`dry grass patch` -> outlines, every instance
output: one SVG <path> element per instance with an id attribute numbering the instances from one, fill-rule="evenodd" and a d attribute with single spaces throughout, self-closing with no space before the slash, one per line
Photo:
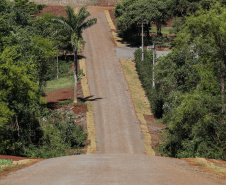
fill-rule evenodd
<path id="1" fill-rule="evenodd" d="M 87 123 L 88 139 L 90 143 L 88 146 L 87 150 L 87 154 L 95 154 L 96 152 L 96 146 L 95 131 L 95 127 L 93 113 L 93 105 L 91 101 L 87 101 L 86 103 L 88 110 L 88 112 L 86 114 Z M 86 76 L 86 66 L 85 59 L 80 59 L 82 60 L 79 60 L 80 69 L 82 69 L 85 76 L 82 77 L 81 82 L 82 87 L 83 91 L 84 98 L 90 96 L 90 93 L 88 83 Z"/>
<path id="2" fill-rule="evenodd" d="M 2 177 L 8 174 L 9 173 L 23 168 L 26 167 L 30 166 L 44 159 L 23 159 L 25 160 L 13 161 L 14 162 L 10 165 L 7 165 L 1 166 L 0 173 L 0 177 Z"/>
<path id="3" fill-rule="evenodd" d="M 116 28 L 114 24 L 115 23 L 113 23 L 108 10 L 104 10 L 105 15 L 109 25 L 111 29 L 116 30 Z"/>
<path id="4" fill-rule="evenodd" d="M 147 155 L 155 155 L 155 153 L 151 146 L 151 136 L 148 129 L 146 121 L 144 117 L 144 114 L 148 115 L 152 115 L 151 111 L 150 110 L 150 105 L 148 100 L 145 94 L 145 92 L 139 79 L 139 77 L 136 71 L 135 64 L 131 59 L 124 58 L 120 58 L 120 62 L 123 69 L 123 71 L 127 81 L 134 106 L 136 113 L 137 116 L 140 122 L 141 122 L 140 127 L 143 134 L 143 139 Z"/>
<path id="5" fill-rule="evenodd" d="M 222 178 L 225 178 L 226 180 L 226 161 L 224 161 L 213 159 L 197 158 L 189 158 L 185 159 L 182 159 L 186 161 L 191 165 L 194 166 L 202 170 L 207 172 L 212 173 Z"/>
<path id="6" fill-rule="evenodd" d="M 116 46 L 127 46 L 129 45 L 125 42 L 123 42 L 122 38 L 119 37 L 117 32 L 115 32 L 116 30 L 116 28 L 111 18 L 110 14 L 108 10 L 104 10 L 105 15 L 110 28 L 112 30 L 112 34 L 116 44 L 118 45 Z"/>

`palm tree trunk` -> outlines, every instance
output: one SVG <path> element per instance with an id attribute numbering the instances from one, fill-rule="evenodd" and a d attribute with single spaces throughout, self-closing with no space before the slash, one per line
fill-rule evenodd
<path id="1" fill-rule="evenodd" d="M 77 46 L 74 50 L 74 103 L 77 103 Z"/>

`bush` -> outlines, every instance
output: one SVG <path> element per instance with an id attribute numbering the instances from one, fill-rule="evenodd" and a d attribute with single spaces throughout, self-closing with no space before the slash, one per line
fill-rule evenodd
<path id="1" fill-rule="evenodd" d="M 150 100 L 151 110 L 155 117 L 160 118 L 162 117 L 163 113 L 163 108 L 164 102 L 163 95 L 161 93 L 157 92 L 157 90 L 153 88 L 152 88 L 149 93 L 148 96 L 149 102 Z"/>
<path id="2" fill-rule="evenodd" d="M 66 59 L 63 57 L 59 57 L 58 66 L 59 64 L 59 77 L 63 77 L 67 75 L 71 75 L 72 74 L 68 74 L 70 70 L 70 68 L 72 65 L 72 61 L 68 60 L 70 59 Z M 52 64 L 51 62 L 51 66 L 48 72 L 48 79 L 46 80 L 51 80 L 56 79 L 57 75 L 57 63 L 56 58 L 54 58 Z"/>
<path id="3" fill-rule="evenodd" d="M 226 128 L 225 115 L 218 114 L 220 108 L 217 98 L 210 95 L 201 93 L 200 92 L 196 92 L 192 94 L 185 93 L 176 98 L 173 102 L 173 108 L 165 112 L 163 119 L 163 123 L 167 124 L 167 128 L 165 132 L 167 137 L 163 144 L 162 143 L 163 150 L 168 156 L 175 157 L 183 158 L 188 157 L 198 157 L 213 158 L 217 159 L 226 160 Z"/>
<path id="4" fill-rule="evenodd" d="M 163 106 L 164 102 L 163 98 L 163 94 L 157 84 L 156 84 L 154 89 L 152 84 L 153 82 L 153 51 L 144 50 L 144 61 L 141 61 L 141 56 L 142 52 L 141 49 L 138 49 L 135 53 L 135 57 L 136 69 L 137 71 L 143 87 L 146 93 L 150 103 L 152 112 L 153 113 L 155 117 L 159 118 L 162 117 L 163 111 Z"/>
<path id="5" fill-rule="evenodd" d="M 41 139 L 40 143 L 36 145 L 31 145 L 24 150 L 23 154 L 24 156 L 35 157 L 47 158 L 56 157 L 67 155 L 71 154 L 67 152 L 65 152 L 69 149 L 79 149 L 79 148 L 84 146 L 85 145 L 85 141 L 87 138 L 87 133 L 85 133 L 83 127 L 79 125 L 79 126 L 74 123 L 74 119 L 72 115 L 63 115 L 59 113 L 55 112 L 51 114 L 47 120 L 42 122 L 41 127 L 43 131 L 43 136 Z"/>

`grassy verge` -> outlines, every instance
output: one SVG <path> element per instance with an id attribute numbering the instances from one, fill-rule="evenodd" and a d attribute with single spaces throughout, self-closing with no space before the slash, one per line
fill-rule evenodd
<path id="1" fill-rule="evenodd" d="M 153 149 L 152 150 L 151 136 L 148 129 L 146 121 L 144 118 L 144 114 L 148 115 L 152 115 L 152 114 L 150 110 L 150 105 L 148 100 L 143 89 L 137 73 L 136 71 L 135 64 L 131 59 L 129 61 L 125 58 L 121 58 L 120 61 L 125 76 L 128 84 L 129 86 L 130 92 L 133 102 L 136 113 L 137 116 L 141 123 L 140 126 L 143 136 L 144 145 L 146 150 L 146 154 L 149 155 L 155 155 L 155 153 Z"/>
<path id="2" fill-rule="evenodd" d="M 206 171 L 215 174 L 220 177 L 226 179 L 226 162 L 224 161 L 213 159 L 197 158 L 185 158 L 187 159 L 182 159 L 186 161 L 191 165 L 194 166 L 204 171 Z"/>
<path id="3" fill-rule="evenodd" d="M 71 75 L 63 77 L 63 78 L 56 79 L 49 81 L 47 81 L 47 83 L 46 90 L 44 91 L 49 92 L 57 89 L 72 88 L 73 88 L 74 82 L 74 78 L 72 73 Z"/>
<path id="4" fill-rule="evenodd" d="M 112 35 L 114 39 L 117 46 L 127 46 L 128 44 L 124 42 L 123 43 L 123 39 L 119 37 L 117 32 L 115 32 L 116 30 L 116 28 L 113 22 L 112 21 L 111 17 L 108 10 L 105 10 L 104 12 L 108 23 L 110 28 L 112 31 Z"/>
<path id="5" fill-rule="evenodd" d="M 86 112 L 87 123 L 88 139 L 90 143 L 89 144 L 87 150 L 87 154 L 95 154 L 96 152 L 96 146 L 95 131 L 95 127 L 93 113 L 93 105 L 91 101 L 90 101 L 86 102 L 86 103 L 88 110 L 87 114 Z M 89 97 L 90 95 L 90 93 L 88 83 L 86 76 L 86 66 L 85 59 L 83 59 L 79 61 L 80 67 L 85 75 L 82 77 L 81 81 L 83 92 L 84 97 Z"/>
<path id="6" fill-rule="evenodd" d="M 0 165 L 1 166 L 0 171 L 0 177 L 1 177 L 11 172 L 18 170 L 22 168 L 27 167 L 36 163 L 42 160 L 43 159 L 23 159 L 25 160 L 16 161 L 6 160 L 8 161 L 7 164 L 3 165 Z"/>

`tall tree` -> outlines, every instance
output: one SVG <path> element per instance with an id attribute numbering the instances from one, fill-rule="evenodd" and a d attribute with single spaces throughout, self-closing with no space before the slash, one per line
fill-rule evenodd
<path id="1" fill-rule="evenodd" d="M 212 67 L 206 70 L 212 71 L 213 69 L 217 71 L 216 75 L 219 79 L 222 109 L 222 113 L 225 113 L 225 94 L 226 58 L 226 26 L 225 22 L 226 18 L 226 8 L 219 3 L 214 4 L 210 10 L 203 10 L 197 11 L 195 15 L 188 17 L 182 31 L 178 36 L 177 41 L 179 47 L 190 47 L 196 54 L 198 58 L 199 64 L 197 71 L 200 71 L 201 81 L 203 87 L 205 83 L 205 90 L 208 85 L 210 89 L 211 85 L 209 84 L 210 80 L 207 75 L 202 72 L 205 70 L 204 66 Z"/>
<path id="2" fill-rule="evenodd" d="M 167 125 L 166 134 L 166 138 L 163 144 L 163 151 L 170 156 L 175 157 L 201 157 L 216 158 L 226 160 L 226 127 L 225 100 L 226 52 L 226 34 L 225 30 L 226 8 L 219 3 L 211 4 L 210 10 L 204 9 L 197 11 L 189 17 L 185 18 L 185 23 L 182 30 L 178 34 L 175 40 L 176 45 L 170 55 L 159 60 L 155 71 L 157 84 L 157 95 L 164 91 L 163 122 Z"/>
<path id="3" fill-rule="evenodd" d="M 163 0 L 160 1 L 156 0 L 123 0 L 122 2 L 117 4 L 115 8 L 115 15 L 117 19 L 117 26 L 123 34 L 123 35 L 127 36 L 127 34 L 131 34 L 132 33 L 134 34 L 134 30 L 139 32 L 135 34 L 140 35 L 139 31 L 140 30 L 135 28 L 141 24 L 138 24 L 142 22 L 145 23 L 146 27 L 147 36 L 149 37 L 149 32 L 151 25 L 152 24 L 156 24 L 158 32 L 156 33 L 161 36 L 161 25 L 166 23 L 164 22 L 170 17 L 168 16 L 167 3 Z"/>
<path id="4" fill-rule="evenodd" d="M 77 103 L 77 59 L 78 59 L 77 55 L 79 47 L 83 42 L 84 44 L 82 34 L 83 30 L 90 27 L 95 24 L 96 24 L 97 20 L 96 18 L 92 18 L 88 20 L 86 20 L 91 14 L 87 11 L 85 6 L 81 8 L 77 14 L 74 13 L 74 9 L 72 7 L 68 6 L 66 7 L 67 17 L 68 18 L 63 18 L 53 19 L 53 21 L 58 22 L 61 24 L 63 24 L 70 35 L 70 41 L 73 48 L 74 56 L 74 103 Z"/>

